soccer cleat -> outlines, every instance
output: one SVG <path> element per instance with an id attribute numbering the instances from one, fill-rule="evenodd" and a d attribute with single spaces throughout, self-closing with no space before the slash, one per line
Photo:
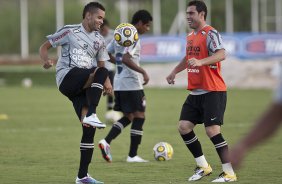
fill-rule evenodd
<path id="1" fill-rule="evenodd" d="M 194 170 L 194 174 L 187 180 L 190 181 L 195 181 L 199 180 L 205 176 L 207 176 L 211 174 L 212 173 L 212 169 L 210 165 L 207 166 L 209 167 L 201 167 L 197 166 Z"/>
<path id="2" fill-rule="evenodd" d="M 92 178 L 88 173 L 86 177 L 85 175 L 85 177 L 80 179 L 77 177 L 75 182 L 77 183 L 75 184 L 104 184 L 104 182 L 99 181 L 93 178 Z"/>
<path id="3" fill-rule="evenodd" d="M 106 126 L 105 124 L 100 121 L 96 114 L 92 114 L 91 116 L 86 117 L 86 116 L 84 117 L 82 122 L 85 124 L 87 124 L 94 127 L 101 128 L 105 128 Z"/>
<path id="4" fill-rule="evenodd" d="M 212 181 L 213 182 L 232 182 L 237 181 L 237 179 L 236 174 L 232 175 L 228 174 L 224 172 L 223 172 L 218 176 L 219 177 Z"/>
<path id="5" fill-rule="evenodd" d="M 110 145 L 104 140 L 106 139 L 103 139 L 99 141 L 99 147 L 101 151 L 103 158 L 108 162 L 112 162 L 112 157 L 110 151 Z"/>
<path id="6" fill-rule="evenodd" d="M 136 162 L 141 163 L 144 162 L 142 163 L 148 162 L 150 161 L 146 160 L 145 160 L 140 157 L 136 155 L 137 156 L 132 157 L 128 156 L 126 161 L 131 163 Z"/>

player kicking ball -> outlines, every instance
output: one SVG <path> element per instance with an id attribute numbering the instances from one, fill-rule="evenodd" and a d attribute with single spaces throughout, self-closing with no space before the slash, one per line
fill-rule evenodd
<path id="1" fill-rule="evenodd" d="M 78 184 L 100 184 L 104 183 L 91 177 L 88 173 L 88 167 L 92 159 L 94 148 L 94 137 L 96 128 L 106 128 L 105 124 L 101 122 L 96 114 L 96 107 L 98 106 L 102 92 L 107 93 L 111 93 L 112 87 L 108 75 L 108 70 L 102 66 L 104 66 L 104 61 L 109 59 L 108 53 L 106 52 L 104 39 L 97 30 L 99 30 L 105 16 L 105 8 L 100 4 L 96 2 L 91 2 L 84 7 L 83 14 L 83 20 L 81 24 L 71 25 L 67 25 L 52 35 L 47 36 L 47 40 L 40 48 L 40 54 L 41 58 L 44 62 L 44 68 L 48 69 L 56 62 L 48 57 L 48 50 L 52 47 L 62 46 L 61 52 L 56 67 L 56 79 L 57 85 L 61 93 L 67 97 L 73 104 L 76 113 L 81 123 L 82 129 L 82 136 L 80 144 L 80 164 L 78 174 L 75 183 Z M 95 66 L 97 60 L 98 67 Z"/>

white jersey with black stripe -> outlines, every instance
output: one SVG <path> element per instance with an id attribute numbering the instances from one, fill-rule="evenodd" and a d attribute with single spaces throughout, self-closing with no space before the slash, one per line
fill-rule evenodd
<path id="1" fill-rule="evenodd" d="M 116 62 L 116 68 L 114 80 L 114 91 L 128 91 L 141 90 L 143 89 L 141 74 L 131 69 L 124 64 L 122 62 L 122 55 L 128 53 L 132 56 L 131 59 L 136 65 L 140 66 L 140 58 L 141 48 L 140 39 L 133 45 L 129 47 L 125 47 L 118 45 L 114 39 L 107 45 L 107 48 L 108 52 L 115 56 Z"/>
<path id="2" fill-rule="evenodd" d="M 85 30 L 82 24 L 77 24 L 75 25 L 67 25 L 62 28 L 55 33 L 47 36 L 47 38 L 53 47 L 62 46 L 61 52 L 56 66 L 56 78 L 57 86 L 59 87 L 62 81 L 65 76 L 71 69 L 75 67 L 88 69 L 96 66 L 96 61 L 103 61 L 110 60 L 105 46 L 105 41 L 98 31 L 94 31 L 90 33 Z"/>

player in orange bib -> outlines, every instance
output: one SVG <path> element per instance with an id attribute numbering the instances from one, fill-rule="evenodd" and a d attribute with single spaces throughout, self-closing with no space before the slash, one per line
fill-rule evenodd
<path id="1" fill-rule="evenodd" d="M 222 168 L 223 172 L 215 179 L 211 182 L 228 182 L 237 181 L 237 177 L 233 170 L 231 163 L 224 155 L 228 151 L 228 147 L 227 143 L 223 137 L 220 130 L 223 120 L 226 104 L 226 86 L 221 74 L 221 63 L 219 63 L 225 59 L 225 51 L 220 34 L 212 27 L 206 24 L 207 7 L 203 1 L 190 1 L 186 10 L 188 26 L 194 30 L 187 35 L 186 55 L 178 65 L 171 72 L 166 79 L 169 84 L 174 84 L 175 80 L 176 74 L 186 69 L 188 74 L 188 84 L 187 89 L 191 91 L 183 105 L 180 117 L 178 130 L 184 142 L 194 157 L 197 165 L 193 175 L 187 180 L 192 181 L 200 180 L 203 177 L 211 174 L 212 170 L 203 153 L 201 145 L 193 130 L 196 125 L 204 123 L 205 127 L 206 133 L 214 145 L 222 164 Z"/>

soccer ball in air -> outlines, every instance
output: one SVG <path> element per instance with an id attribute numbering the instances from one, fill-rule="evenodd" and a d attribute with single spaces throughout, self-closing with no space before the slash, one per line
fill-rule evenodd
<path id="1" fill-rule="evenodd" d="M 105 115 L 105 119 L 106 123 L 112 124 L 116 122 L 122 117 L 122 113 L 121 112 L 110 110 L 112 111 L 108 111 Z"/>
<path id="2" fill-rule="evenodd" d="M 139 39 L 137 30 L 132 24 L 126 23 L 121 23 L 121 24 L 117 26 L 114 32 L 114 38 L 117 43 L 122 46 L 127 47 L 128 47 L 136 43 L 138 40 Z"/>
<path id="3" fill-rule="evenodd" d="M 163 161 L 170 160 L 172 158 L 173 154 L 173 149 L 171 145 L 169 143 L 165 142 L 159 142 L 161 143 L 157 143 L 154 147 L 153 150 L 154 152 L 154 156 L 155 160 L 159 161 Z"/>

